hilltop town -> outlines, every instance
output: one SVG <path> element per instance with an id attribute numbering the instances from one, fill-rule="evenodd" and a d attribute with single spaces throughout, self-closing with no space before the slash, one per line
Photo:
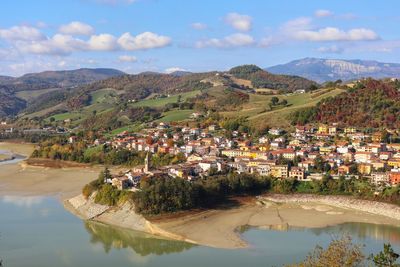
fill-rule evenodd
<path id="1" fill-rule="evenodd" d="M 126 151 L 141 152 L 142 157 L 136 166 L 129 168 L 123 173 L 115 175 L 107 181 L 120 189 L 138 188 L 142 177 L 166 174 L 172 178 L 180 178 L 190 181 L 202 179 L 214 174 L 231 172 L 255 174 L 281 179 L 289 179 L 301 181 L 321 180 L 328 177 L 335 179 L 366 179 L 372 185 L 376 186 L 377 193 L 384 188 L 400 184 L 400 143 L 391 142 L 392 138 L 398 134 L 394 131 L 378 131 L 367 133 L 352 127 L 341 128 L 335 125 L 297 126 L 293 132 L 288 132 L 278 128 L 270 128 L 266 134 L 255 139 L 248 134 L 237 131 L 233 131 L 228 135 L 226 130 L 215 124 L 203 128 L 178 126 L 164 123 L 150 125 L 139 132 L 131 132 L 125 131 L 111 138 L 96 138 L 92 143 L 85 142 L 87 148 L 109 147 L 117 151 Z M 157 155 L 170 156 L 171 160 L 163 166 L 153 166 L 151 158 Z M 82 138 L 74 135 L 68 138 L 68 142 L 71 147 L 82 142 Z M 41 147 L 33 156 L 42 157 L 46 147 Z M 126 166 L 130 165 L 128 161 L 120 163 Z"/>

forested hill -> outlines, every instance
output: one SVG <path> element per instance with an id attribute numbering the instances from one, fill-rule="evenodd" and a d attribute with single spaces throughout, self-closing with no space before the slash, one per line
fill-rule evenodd
<path id="1" fill-rule="evenodd" d="M 250 80 L 252 88 L 264 88 L 284 91 L 285 92 L 292 92 L 296 90 L 306 90 L 306 91 L 315 89 L 316 83 L 310 80 L 298 76 L 290 75 L 279 75 L 270 73 L 262 69 L 255 65 L 242 65 L 230 69 L 229 73 L 235 77 L 241 79 Z"/>
<path id="2" fill-rule="evenodd" d="M 328 98 L 323 100 L 315 107 L 304 109 L 291 115 L 293 124 L 304 124 L 309 122 L 328 123 L 339 123 L 346 126 L 381 128 L 388 128 L 392 129 L 400 127 L 400 94 L 399 90 L 400 86 L 399 82 L 385 81 L 380 81 L 371 79 L 367 79 L 360 82 L 353 88 L 343 93 L 332 98 Z"/>
<path id="3" fill-rule="evenodd" d="M 102 68 L 91 69 L 87 68 L 82 68 L 76 70 L 48 71 L 37 73 L 31 73 L 15 78 L 4 76 L 0 77 L 0 84 L 15 92 L 17 91 L 34 90 L 38 90 L 50 88 L 62 88 L 82 85 L 85 84 L 112 77 L 124 75 L 125 73 L 119 70 Z"/>
<path id="4" fill-rule="evenodd" d="M 0 84 L 0 117 L 4 117 L 10 115 L 15 115 L 21 110 L 25 108 L 26 104 L 26 102 L 14 96 L 12 92 L 5 88 L 2 88 Z"/>

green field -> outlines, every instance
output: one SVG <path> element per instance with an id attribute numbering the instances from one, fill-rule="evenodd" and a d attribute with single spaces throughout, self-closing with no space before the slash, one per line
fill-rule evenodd
<path id="1" fill-rule="evenodd" d="M 16 96 L 27 101 L 28 101 L 37 97 L 45 93 L 46 93 L 54 91 L 60 90 L 60 88 L 50 88 L 50 89 L 32 90 L 20 91 L 16 93 Z"/>
<path id="2" fill-rule="evenodd" d="M 153 99 L 148 99 L 136 102 L 137 103 L 132 103 L 131 106 L 137 107 L 141 107 L 145 106 L 150 107 L 162 107 L 166 105 L 167 104 L 173 103 L 177 103 L 178 99 L 178 95 L 181 95 L 181 101 L 185 101 L 188 98 L 194 97 L 200 93 L 199 89 L 194 91 L 188 92 L 170 96 L 170 97 L 161 98 Z"/>
<path id="3" fill-rule="evenodd" d="M 266 95 L 250 94 L 250 98 L 248 103 L 245 103 L 240 111 L 236 111 L 222 112 L 221 114 L 227 117 L 233 118 L 234 117 L 247 117 L 250 122 L 255 126 L 264 124 L 274 127 L 289 127 L 290 123 L 288 117 L 291 113 L 302 108 L 314 106 L 321 100 L 324 98 L 334 96 L 339 94 L 344 91 L 341 89 L 323 89 L 310 93 L 298 94 L 276 95 Z M 278 97 L 281 100 L 286 99 L 289 104 L 285 107 L 277 109 L 271 111 L 269 107 L 270 100 L 274 96 Z"/>
<path id="4" fill-rule="evenodd" d="M 191 110 L 171 110 L 173 111 L 169 111 L 162 114 L 162 118 L 161 118 L 155 121 L 160 122 L 167 122 L 180 121 L 184 120 L 189 119 L 190 115 L 195 111 Z"/>

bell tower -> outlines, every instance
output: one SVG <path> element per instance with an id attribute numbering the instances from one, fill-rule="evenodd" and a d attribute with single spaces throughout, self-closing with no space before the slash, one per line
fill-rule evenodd
<path id="1" fill-rule="evenodd" d="M 148 151 L 145 158 L 144 171 L 146 173 L 148 173 L 150 168 L 149 169 L 150 161 L 149 153 Z"/>

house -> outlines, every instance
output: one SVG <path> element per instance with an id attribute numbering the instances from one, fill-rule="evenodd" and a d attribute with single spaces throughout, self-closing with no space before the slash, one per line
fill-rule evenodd
<path id="1" fill-rule="evenodd" d="M 393 186 L 400 185 L 400 172 L 396 172 L 392 171 L 391 173 L 390 171 L 389 178 L 390 184 Z"/>
<path id="2" fill-rule="evenodd" d="M 210 131 L 214 131 L 219 130 L 219 126 L 215 124 L 211 124 L 213 125 L 209 125 L 208 130 Z"/>
<path id="3" fill-rule="evenodd" d="M 203 156 L 202 158 L 201 156 L 197 154 L 193 154 L 187 157 L 187 162 L 190 162 L 199 161 L 203 160 Z"/>
<path id="4" fill-rule="evenodd" d="M 353 134 L 357 132 L 357 129 L 354 127 L 347 127 L 344 129 L 344 133 L 347 134 Z"/>
<path id="5" fill-rule="evenodd" d="M 371 174 L 371 182 L 376 185 L 386 185 L 390 183 L 390 181 L 389 174 L 385 172 L 374 172 L 372 173 Z"/>
<path id="6" fill-rule="evenodd" d="M 283 134 L 284 131 L 282 129 L 278 128 L 271 128 L 268 132 L 269 134 L 278 136 L 282 134 Z"/>
<path id="7" fill-rule="evenodd" d="M 121 190 L 127 189 L 131 187 L 131 182 L 126 176 L 122 176 L 120 177 L 116 177 L 112 179 L 112 185 L 118 189 Z"/>
<path id="8" fill-rule="evenodd" d="M 390 166 L 394 168 L 400 168 L 400 159 L 396 158 L 392 158 L 387 161 L 388 166 Z"/>
<path id="9" fill-rule="evenodd" d="M 290 171 L 289 172 L 289 178 L 295 179 L 298 180 L 304 180 L 305 178 L 305 172 L 303 168 L 297 167 L 292 167 Z"/>
<path id="10" fill-rule="evenodd" d="M 276 178 L 287 178 L 288 176 L 288 166 L 286 165 L 273 165 L 275 166 L 271 166 L 271 175 Z"/>
<path id="11" fill-rule="evenodd" d="M 337 127 L 333 126 L 330 126 L 328 129 L 328 133 L 331 135 L 336 135 L 337 131 Z"/>
<path id="12" fill-rule="evenodd" d="M 366 163 L 371 160 L 372 156 L 373 156 L 372 153 L 368 152 L 356 152 L 354 156 L 355 161 L 359 163 Z"/>
<path id="13" fill-rule="evenodd" d="M 341 175 L 348 175 L 350 172 L 350 166 L 346 165 L 342 165 L 338 167 L 338 174 Z"/>
<path id="14" fill-rule="evenodd" d="M 358 164 L 357 168 L 359 173 L 362 174 L 368 175 L 371 174 L 372 170 L 372 165 L 370 164 L 364 163 L 360 163 L 362 164 Z"/>
<path id="15" fill-rule="evenodd" d="M 328 134 L 329 132 L 329 130 L 327 126 L 325 125 L 319 125 L 318 130 L 318 134 Z"/>

